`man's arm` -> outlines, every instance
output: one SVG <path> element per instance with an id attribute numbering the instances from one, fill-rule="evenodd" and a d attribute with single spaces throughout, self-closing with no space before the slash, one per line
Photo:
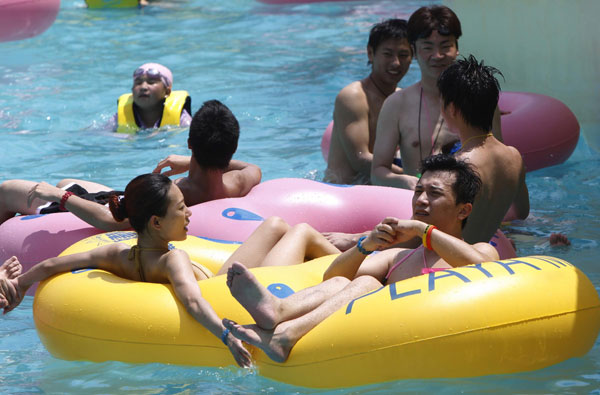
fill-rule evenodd
<path id="1" fill-rule="evenodd" d="M 104 231 L 109 231 L 122 230 L 131 228 L 129 220 L 119 221 L 115 220 L 110 211 L 106 206 L 73 195 L 68 198 L 65 204 L 66 209 L 84 221 L 93 226 Z M 28 204 L 36 198 L 48 201 L 60 203 L 65 191 L 61 189 L 44 182 L 34 185 L 28 194 Z"/>
<path id="2" fill-rule="evenodd" d="M 236 187 L 238 191 L 231 191 L 236 196 L 244 196 L 248 194 L 253 187 L 260 183 L 262 176 L 261 168 L 253 164 L 252 164 L 237 160 L 232 159 L 229 164 L 223 175 L 224 181 Z"/>
<path id="3" fill-rule="evenodd" d="M 360 251 L 357 244 L 341 254 L 333 261 L 325 272 L 323 278 L 325 280 L 338 276 L 342 276 L 352 280 L 356 275 L 363 262 L 368 255 Z M 375 227 L 361 242 L 361 248 L 366 251 L 374 251 L 387 248 L 393 245 L 395 238 L 395 234 L 392 225 L 398 222 L 398 218 L 388 217 Z M 377 254 L 369 259 L 370 275 L 380 279 L 379 274 L 387 269 L 389 261 L 397 252 L 396 250 L 387 250 Z"/>
<path id="4" fill-rule="evenodd" d="M 164 172 L 163 175 L 170 176 L 180 174 L 189 171 L 190 166 L 191 156 L 174 155 L 173 154 L 160 161 L 152 172 L 155 173 L 161 173 L 162 169 L 166 167 L 170 167 L 170 170 Z"/>
<path id="5" fill-rule="evenodd" d="M 399 93 L 397 92 L 385 100 L 378 118 L 376 138 L 373 153 L 371 172 L 371 182 L 375 185 L 379 185 L 397 187 L 407 189 L 413 189 L 418 179 L 413 176 L 402 174 L 400 168 L 393 169 L 393 161 L 397 146 L 400 144 L 400 131 L 398 130 L 399 98 Z"/>
<path id="6" fill-rule="evenodd" d="M 369 148 L 369 122 L 368 115 L 369 111 L 367 103 L 363 93 L 356 92 L 356 88 L 345 87 L 337 96 L 334 109 L 334 124 L 339 133 L 340 140 L 346 157 L 352 168 L 356 172 L 369 176 L 373 156 Z"/>
<path id="7" fill-rule="evenodd" d="M 346 251 L 356 245 L 356 244 L 361 236 L 367 236 L 371 231 L 367 231 L 365 232 L 353 234 L 340 232 L 322 232 L 323 236 L 332 244 L 342 252 Z"/>
<path id="8" fill-rule="evenodd" d="M 489 261 L 498 259 L 498 252 L 488 243 L 479 243 L 472 245 L 462 240 L 448 234 L 435 228 L 430 235 L 430 247 L 445 261 L 452 267 L 457 267 Z M 422 237 L 428 225 L 426 223 L 416 220 L 398 220 L 398 222 L 392 226 L 395 232 L 396 242 L 403 242 L 418 237 Z"/>

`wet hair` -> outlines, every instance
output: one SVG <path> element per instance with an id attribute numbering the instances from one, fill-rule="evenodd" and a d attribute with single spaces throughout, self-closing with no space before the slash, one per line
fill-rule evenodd
<path id="1" fill-rule="evenodd" d="M 169 204 L 168 193 L 171 187 L 172 181 L 166 176 L 162 174 L 151 173 L 138 176 L 131 180 L 126 187 L 123 198 L 113 195 L 109 201 L 109 208 L 114 218 L 119 222 L 128 218 L 132 227 L 136 232 L 141 233 L 145 230 L 149 220 L 154 215 L 161 217 L 166 215 Z"/>
<path id="2" fill-rule="evenodd" d="M 455 156 L 446 154 L 437 154 L 425 158 L 421 164 L 421 176 L 428 172 L 435 172 L 433 171 L 447 172 L 455 175 L 455 180 L 452 187 L 456 198 L 456 204 L 469 203 L 473 203 L 482 186 L 482 181 L 477 171 L 467 162 L 457 159 Z M 462 227 L 466 226 L 467 216 L 462 223 Z"/>
<path id="3" fill-rule="evenodd" d="M 237 148 L 240 130 L 238 121 L 229 108 L 217 100 L 211 100 L 203 103 L 202 107 L 195 113 L 190 125 L 188 143 L 198 164 L 202 167 L 223 169 L 227 167 L 231 159 Z"/>
<path id="4" fill-rule="evenodd" d="M 455 13 L 449 7 L 438 5 L 433 6 L 424 6 L 415 11 L 409 18 L 407 27 L 408 33 L 408 40 L 413 47 L 417 40 L 426 38 L 430 36 L 434 30 L 443 36 L 448 36 L 453 35 L 457 41 L 462 34 L 461 24 Z"/>
<path id="5" fill-rule="evenodd" d="M 437 82 L 444 108 L 452 103 L 459 112 L 466 123 L 471 126 L 487 131 L 491 130 L 495 110 L 499 99 L 500 85 L 494 75 L 503 73 L 493 67 L 485 66 L 483 60 L 479 63 L 475 57 L 471 55 L 467 58 L 458 60 L 442 72 Z"/>
<path id="6" fill-rule="evenodd" d="M 389 39 L 408 39 L 407 26 L 407 21 L 403 19 L 388 19 L 374 25 L 371 29 L 367 45 L 375 52 L 381 43 Z"/>

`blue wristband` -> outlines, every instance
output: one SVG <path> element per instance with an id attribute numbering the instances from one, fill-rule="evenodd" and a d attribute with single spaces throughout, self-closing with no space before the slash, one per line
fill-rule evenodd
<path id="1" fill-rule="evenodd" d="M 230 334 L 230 329 L 228 328 L 226 328 L 223 332 L 221 336 L 221 341 L 227 346 L 228 346 L 227 339 L 229 332 Z"/>
<path id="2" fill-rule="evenodd" d="M 365 255 L 369 255 L 374 251 L 368 251 L 362 246 L 362 242 L 366 239 L 367 236 L 363 236 L 358 239 L 357 247 L 358 251 Z"/>

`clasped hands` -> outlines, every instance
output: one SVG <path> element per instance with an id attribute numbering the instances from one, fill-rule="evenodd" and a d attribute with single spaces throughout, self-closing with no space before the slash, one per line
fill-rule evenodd
<path id="1" fill-rule="evenodd" d="M 387 217 L 374 228 L 362 243 L 362 247 L 369 251 L 382 250 L 421 236 L 426 228 L 427 224 L 421 221 L 409 219 L 405 220 L 392 217 Z"/>

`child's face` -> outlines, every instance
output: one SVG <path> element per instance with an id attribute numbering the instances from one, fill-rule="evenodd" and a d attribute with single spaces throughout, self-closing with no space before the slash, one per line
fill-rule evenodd
<path id="1" fill-rule="evenodd" d="M 139 107 L 143 109 L 150 109 L 157 106 L 160 103 L 170 94 L 170 89 L 165 86 L 160 76 L 153 77 L 147 74 L 143 74 L 135 77 L 132 89 L 134 103 Z"/>

